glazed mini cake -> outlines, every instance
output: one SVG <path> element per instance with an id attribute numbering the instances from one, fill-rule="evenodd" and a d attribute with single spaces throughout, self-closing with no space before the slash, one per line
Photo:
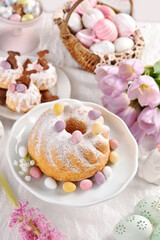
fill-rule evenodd
<path id="1" fill-rule="evenodd" d="M 22 75 L 23 68 L 22 64 L 18 61 L 18 56 L 20 56 L 20 53 L 18 52 L 8 51 L 9 56 L 5 59 L 1 57 L 0 60 L 0 88 L 4 89 L 8 89 L 9 85 L 12 83 Z"/>
<path id="2" fill-rule="evenodd" d="M 29 59 L 25 62 L 24 67 L 27 71 L 36 70 L 36 73 L 31 74 L 31 79 L 33 82 L 38 88 L 41 91 L 47 90 L 51 88 L 56 84 L 57 80 L 57 76 L 55 67 L 50 63 L 48 63 L 48 61 L 46 58 L 46 54 L 50 53 L 49 52 L 48 50 L 44 50 L 37 53 L 38 57 L 39 57 L 38 60 L 37 60 L 32 63 L 31 62 Z"/>
<path id="3" fill-rule="evenodd" d="M 22 76 L 18 79 L 17 79 L 15 83 L 11 83 L 7 92 L 6 104 L 10 109 L 19 113 L 19 112 L 23 112 L 23 113 L 27 112 L 37 105 L 40 104 L 41 100 L 41 95 L 38 89 L 32 82 L 29 75 L 24 75 L 25 73 L 24 71 L 23 76 Z"/>

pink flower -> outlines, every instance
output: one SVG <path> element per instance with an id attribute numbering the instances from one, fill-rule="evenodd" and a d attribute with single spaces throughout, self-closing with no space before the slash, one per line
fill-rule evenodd
<path id="1" fill-rule="evenodd" d="M 145 135 L 145 132 L 139 127 L 139 123 L 137 121 L 135 122 L 134 123 L 130 128 L 130 130 L 133 135 L 137 141 L 137 143 L 141 143 Z"/>
<path id="2" fill-rule="evenodd" d="M 160 103 L 160 95 L 159 88 L 157 84 L 152 77 L 145 75 L 143 76 L 141 76 L 136 80 L 132 82 L 128 89 L 128 95 L 131 100 L 138 98 L 138 100 L 141 106 L 147 106 L 149 105 L 152 109 Z"/>
<path id="3" fill-rule="evenodd" d="M 131 127 L 135 121 L 136 121 L 138 116 L 140 113 L 140 108 L 139 106 L 135 108 L 130 106 L 128 107 L 127 108 L 123 110 L 116 114 L 118 115 L 118 116 L 122 118 L 125 123 L 126 123 L 128 127 Z"/>
<path id="4" fill-rule="evenodd" d="M 149 107 L 145 107 L 147 108 L 143 109 L 139 116 L 137 121 L 138 121 L 140 127 L 147 135 L 156 134 L 159 132 L 160 128 L 160 109 L 156 108 L 153 109 Z"/>
<path id="5" fill-rule="evenodd" d="M 121 61 L 120 65 L 119 66 L 119 76 L 123 78 L 128 81 L 131 81 L 137 79 L 144 71 L 144 67 L 141 61 L 137 59 L 129 59 Z"/>
<path id="6" fill-rule="evenodd" d="M 116 114 L 116 113 L 122 111 L 120 110 L 127 108 L 130 103 L 130 101 L 126 93 L 122 93 L 118 96 L 113 98 L 106 96 L 105 95 L 102 99 L 102 103 L 105 108 L 112 112 Z"/>
<path id="7" fill-rule="evenodd" d="M 104 80 L 102 79 L 108 75 L 117 75 L 119 70 L 118 71 L 118 67 L 114 66 L 110 66 L 106 65 L 104 66 L 98 67 L 96 70 L 96 80 L 99 82 Z"/>

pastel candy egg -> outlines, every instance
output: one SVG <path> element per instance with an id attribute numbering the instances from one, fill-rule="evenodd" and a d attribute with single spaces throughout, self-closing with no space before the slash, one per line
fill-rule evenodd
<path id="1" fill-rule="evenodd" d="M 54 114 L 58 116 L 59 115 L 63 113 L 64 109 L 64 107 L 62 103 L 56 103 L 53 108 Z"/>
<path id="2" fill-rule="evenodd" d="M 91 9 L 86 13 L 83 14 L 82 19 L 83 24 L 85 28 L 89 29 L 93 29 L 94 24 L 99 20 L 102 19 L 104 19 L 104 16 L 102 12 L 97 9 L 93 8 L 94 9 Z"/>
<path id="3" fill-rule="evenodd" d="M 35 167 L 31 167 L 30 170 L 30 174 L 33 178 L 40 179 L 42 176 L 43 175 L 40 169 L 39 168 L 34 166 Z"/>
<path id="4" fill-rule="evenodd" d="M 30 21 L 34 19 L 34 18 L 33 14 L 28 13 L 28 14 L 23 15 L 21 19 L 22 22 Z"/>
<path id="5" fill-rule="evenodd" d="M 7 7 L 5 11 L 2 15 L 2 17 L 7 19 L 11 17 L 12 13 L 12 7 Z"/>
<path id="6" fill-rule="evenodd" d="M 27 90 L 27 86 L 23 84 L 17 84 L 16 88 L 17 92 L 22 93 L 23 93 Z"/>
<path id="7" fill-rule="evenodd" d="M 94 32 L 92 30 L 86 29 L 84 29 L 80 31 L 76 34 L 76 37 L 84 46 L 88 48 L 94 43 L 94 39 L 96 38 Z"/>
<path id="8" fill-rule="evenodd" d="M 21 20 L 21 15 L 20 15 L 17 13 L 13 14 L 10 18 L 11 22 L 12 21 L 20 22 Z"/>
<path id="9" fill-rule="evenodd" d="M 97 5 L 96 8 L 98 9 L 103 13 L 104 17 L 112 21 L 113 21 L 114 18 L 116 14 L 113 9 L 107 6 L 99 5 Z"/>
<path id="10" fill-rule="evenodd" d="M 11 64 L 7 61 L 2 61 L 1 63 L 1 67 L 6 70 L 11 69 Z"/>
<path id="11" fill-rule="evenodd" d="M 68 24 L 68 25 L 70 29 L 73 33 L 76 33 L 82 29 L 82 25 L 81 18 L 79 14 L 75 12 L 73 12 L 70 17 Z M 67 17 L 67 14 L 66 15 Z"/>
<path id="12" fill-rule="evenodd" d="M 136 23 L 134 19 L 129 15 L 124 13 L 121 13 L 117 14 L 114 18 L 114 22 L 118 30 L 119 36 L 122 37 L 128 37 L 135 33 L 136 27 Z"/>
<path id="13" fill-rule="evenodd" d="M 92 120 L 96 120 L 101 116 L 101 112 L 98 110 L 90 110 L 88 113 L 88 117 Z"/>
<path id="14" fill-rule="evenodd" d="M 121 53 L 132 49 L 134 45 L 134 43 L 132 39 L 125 37 L 120 37 L 122 38 L 117 38 L 114 43 L 115 47 L 116 54 L 117 53 Z"/>
<path id="15" fill-rule="evenodd" d="M 112 173 L 112 169 L 108 166 L 107 166 L 102 170 L 104 171 L 102 171 L 106 179 L 109 179 L 107 178 L 111 177 Z"/>
<path id="16" fill-rule="evenodd" d="M 151 239 L 152 240 L 159 240 L 160 238 L 160 226 L 158 226 L 154 231 L 152 236 Z"/>
<path id="17" fill-rule="evenodd" d="M 30 5 L 24 5 L 23 7 L 23 11 L 25 14 L 30 13 L 32 13 L 33 9 L 33 6 L 29 4 Z"/>
<path id="18" fill-rule="evenodd" d="M 16 84 L 15 83 L 11 83 L 9 86 L 9 90 L 12 94 L 13 93 L 16 91 Z"/>
<path id="19" fill-rule="evenodd" d="M 18 1 L 17 4 L 20 5 L 28 5 L 29 4 L 29 0 L 20 0 L 22 1 Z"/>
<path id="20" fill-rule="evenodd" d="M 76 189 L 76 185 L 74 183 L 70 182 L 65 182 L 62 187 L 64 191 L 69 193 L 70 192 L 74 192 Z"/>
<path id="21" fill-rule="evenodd" d="M 114 150 L 118 148 L 119 146 L 119 142 L 115 139 L 110 139 L 109 141 L 110 147 L 113 151 Z"/>
<path id="22" fill-rule="evenodd" d="M 102 130 L 102 126 L 98 123 L 94 123 L 92 126 L 91 131 L 93 135 L 98 135 Z"/>
<path id="23" fill-rule="evenodd" d="M 34 66 L 33 66 L 35 70 L 39 72 L 43 71 L 43 67 L 39 64 L 34 64 Z"/>
<path id="24" fill-rule="evenodd" d="M 143 199 L 136 205 L 134 210 L 134 214 L 139 215 L 141 215 L 145 217 L 155 226 L 159 225 L 159 223 L 160 217 L 159 219 L 160 213 L 160 196 L 156 195 L 158 196 L 150 196 Z"/>
<path id="25" fill-rule="evenodd" d="M 97 0 L 86 0 L 82 2 L 76 7 L 75 11 L 80 14 L 82 14 L 88 11 L 89 9 L 94 8 L 97 3 Z M 71 8 L 72 7 L 77 0 L 73 0 L 71 4 Z"/>
<path id="26" fill-rule="evenodd" d="M 77 144 L 81 141 L 83 136 L 81 132 L 78 130 L 77 130 L 73 132 L 72 135 L 71 139 L 73 143 Z"/>
<path id="27" fill-rule="evenodd" d="M 105 178 L 102 172 L 97 172 L 96 174 L 95 172 L 94 178 L 96 183 L 99 184 L 99 185 L 104 183 L 105 182 Z"/>
<path id="28" fill-rule="evenodd" d="M 96 54 L 104 54 L 102 55 L 113 53 L 115 52 L 115 47 L 113 43 L 109 41 L 106 40 L 106 41 L 101 42 L 93 44 L 90 48 L 90 50 Z"/>
<path id="29" fill-rule="evenodd" d="M 84 179 L 86 180 L 82 180 L 80 183 L 80 188 L 85 191 L 91 189 L 93 185 L 92 181 L 88 179 Z"/>
<path id="30" fill-rule="evenodd" d="M 34 16 L 34 17 L 38 17 L 40 15 L 41 11 L 40 7 L 36 6 L 35 8 L 34 6 L 32 13 Z"/>
<path id="31" fill-rule="evenodd" d="M 27 152 L 27 148 L 24 146 L 20 146 L 19 150 L 18 153 L 19 151 L 19 155 L 22 159 L 23 158 L 26 156 Z"/>
<path id="32" fill-rule="evenodd" d="M 119 156 L 117 152 L 114 151 L 110 153 L 109 159 L 111 163 L 115 163 L 119 160 Z"/>
<path id="33" fill-rule="evenodd" d="M 0 15 L 1 15 L 6 11 L 6 7 L 4 6 L 0 6 Z"/>
<path id="34" fill-rule="evenodd" d="M 50 189 L 55 190 L 57 187 L 57 183 L 53 178 L 49 177 L 47 177 L 44 181 L 45 186 Z"/>
<path id="35" fill-rule="evenodd" d="M 116 240 L 149 240 L 151 236 L 152 232 L 152 226 L 148 219 L 145 218 L 145 217 L 137 215 L 132 215 L 130 216 L 125 218 L 120 221 L 115 227 L 113 233 L 113 239 Z"/>
<path id="36" fill-rule="evenodd" d="M 117 28 L 116 27 L 114 23 L 107 19 L 103 19 L 99 20 L 99 21 L 95 23 L 94 27 L 94 31 L 97 37 L 101 40 L 107 40 L 112 42 L 117 38 L 118 34 Z"/>
<path id="37" fill-rule="evenodd" d="M 66 126 L 66 123 L 64 121 L 60 120 L 58 121 L 57 121 L 54 127 L 54 130 L 58 133 L 64 130 Z"/>

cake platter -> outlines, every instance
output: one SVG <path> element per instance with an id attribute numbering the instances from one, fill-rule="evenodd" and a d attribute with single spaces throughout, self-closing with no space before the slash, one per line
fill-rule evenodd
<path id="1" fill-rule="evenodd" d="M 67 102 L 72 103 L 78 100 L 68 99 L 62 99 L 53 102 L 41 104 L 33 109 L 23 116 L 14 124 L 8 140 L 6 151 L 7 158 L 12 171 L 14 176 L 22 186 L 37 197 L 44 201 L 59 205 L 74 207 L 83 207 L 93 205 L 113 198 L 119 194 L 124 190 L 134 177 L 137 171 L 138 163 L 138 147 L 136 142 L 125 123 L 121 119 L 104 108 L 96 104 L 87 102 L 81 102 L 85 105 L 101 111 L 103 117 L 106 125 L 110 127 L 110 138 L 114 138 L 119 141 L 120 145 L 117 151 L 119 155 L 119 161 L 115 164 L 111 166 L 113 172 L 111 177 L 105 181 L 102 185 L 98 185 L 94 184 L 90 190 L 86 191 L 82 191 L 79 186 L 79 183 L 76 183 L 77 187 L 76 191 L 72 193 L 67 193 L 62 190 L 62 183 L 59 182 L 57 189 L 53 190 L 47 189 L 44 184 L 45 175 L 40 179 L 34 179 L 32 178 L 30 182 L 26 182 L 23 177 L 18 174 L 18 169 L 13 163 L 16 158 L 18 161 L 18 155 L 17 150 L 21 145 L 27 146 L 27 144 L 30 132 L 40 115 L 49 108 L 53 108 L 53 105 L 58 102 Z"/>

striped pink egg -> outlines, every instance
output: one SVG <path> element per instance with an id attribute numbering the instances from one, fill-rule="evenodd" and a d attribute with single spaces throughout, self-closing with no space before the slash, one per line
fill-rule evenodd
<path id="1" fill-rule="evenodd" d="M 92 8 L 94 8 L 96 6 L 97 2 L 97 0 L 85 0 L 80 4 L 79 4 L 75 10 L 77 13 L 82 14 L 86 13 L 86 12 Z M 73 0 L 71 4 L 71 8 L 73 6 L 76 1 L 77 3 L 77 0 Z"/>
<path id="2" fill-rule="evenodd" d="M 109 19 L 109 20 L 113 21 L 114 18 L 116 14 L 115 13 L 112 8 L 108 7 L 109 6 L 97 5 L 96 8 L 102 12 L 105 18 Z"/>
<path id="3" fill-rule="evenodd" d="M 107 40 L 112 42 L 117 38 L 118 34 L 117 28 L 116 27 L 114 23 L 107 19 L 103 19 L 99 20 L 99 21 L 95 23 L 94 28 L 93 27 L 96 36 L 101 40 Z"/>
<path id="4" fill-rule="evenodd" d="M 84 46 L 88 48 L 95 42 L 95 37 L 96 39 L 94 32 L 92 30 L 88 29 L 84 29 L 80 31 L 76 34 L 76 37 Z"/>

